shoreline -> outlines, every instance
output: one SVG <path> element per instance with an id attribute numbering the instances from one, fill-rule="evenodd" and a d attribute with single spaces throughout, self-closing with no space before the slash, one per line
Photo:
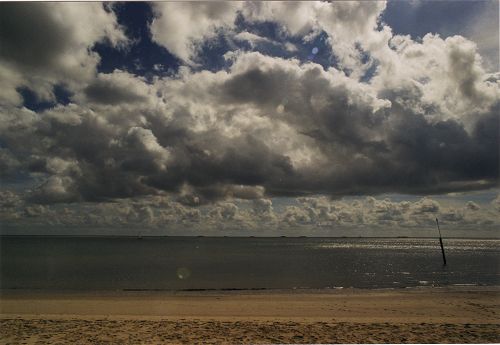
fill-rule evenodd
<path id="1" fill-rule="evenodd" d="M 0 289 L 0 302 L 2 297 L 25 296 L 37 295 L 42 296 L 64 296 L 79 295 L 84 296 L 141 295 L 155 295 L 153 294 L 173 296 L 185 295 L 238 294 L 310 294 L 335 294 L 394 291 L 423 292 L 441 291 L 456 292 L 479 292 L 483 291 L 500 292 L 500 285 L 453 284 L 451 285 L 423 285 L 403 287 L 378 287 L 374 288 L 354 287 L 339 287 L 309 288 L 305 287 L 291 288 L 206 288 L 170 289 L 154 289 L 130 288 L 111 290 L 63 289 L 58 290 L 50 289 L 14 288 Z"/>
<path id="2" fill-rule="evenodd" d="M 259 344 L 268 343 L 492 343 L 500 343 L 500 286 L 476 287 L 455 287 L 365 290 L 367 289 L 240 291 L 187 291 L 176 292 L 154 291 L 106 291 L 82 292 L 68 291 L 61 293 L 42 291 L 0 291 L 0 344 L 34 344 L 38 343 L 79 344 L 93 343 L 108 344 L 179 344 L 204 343 L 222 344 L 249 343 Z"/>
<path id="3" fill-rule="evenodd" d="M 13 316 L 34 318 L 38 316 L 46 316 L 66 318 L 70 315 L 75 318 L 93 317 L 145 319 L 208 318 L 268 319 L 277 318 L 282 319 L 325 320 L 337 322 L 411 322 L 488 323 L 500 323 L 500 286 L 448 286 L 444 287 L 426 287 L 391 289 L 322 289 L 258 290 L 158 291 L 84 291 L 0 290 L 0 320 Z"/>

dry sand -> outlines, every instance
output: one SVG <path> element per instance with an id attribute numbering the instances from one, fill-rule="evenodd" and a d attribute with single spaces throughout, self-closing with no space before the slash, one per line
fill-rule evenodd
<path id="1" fill-rule="evenodd" d="M 495 287 L 484 288 L 439 288 L 392 290 L 358 290 L 354 289 L 313 291 L 211 292 L 174 293 L 162 292 L 131 292 L 82 294 L 74 293 L 49 294 L 40 292 L 3 292 L 0 301 L 0 344 L 178 344 L 207 343 L 219 344 L 278 343 L 500 343 L 500 289 Z"/>

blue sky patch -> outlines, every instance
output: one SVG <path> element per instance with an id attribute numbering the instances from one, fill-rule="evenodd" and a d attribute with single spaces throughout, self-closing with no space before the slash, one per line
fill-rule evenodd
<path id="1" fill-rule="evenodd" d="M 151 80 L 154 75 L 170 75 L 176 72 L 181 64 L 181 61 L 166 49 L 158 45 L 151 40 L 151 35 L 149 29 L 149 25 L 153 19 L 152 9 L 148 3 L 140 2 L 127 2 L 115 4 L 114 9 L 117 16 L 118 23 L 124 27 L 126 35 L 132 42 L 127 48 L 115 48 L 111 46 L 106 42 L 96 44 L 92 49 L 100 55 L 101 60 L 98 66 L 98 72 L 103 73 L 110 73 L 117 69 L 123 70 L 133 74 L 146 77 L 147 80 Z"/>

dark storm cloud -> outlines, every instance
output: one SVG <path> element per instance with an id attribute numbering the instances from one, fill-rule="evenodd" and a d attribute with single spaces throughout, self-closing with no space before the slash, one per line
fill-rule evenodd
<path id="1" fill-rule="evenodd" d="M 258 197 L 262 194 L 253 189 L 229 187 L 233 185 L 250 186 L 263 186 L 293 177 L 293 171 L 288 158 L 273 153 L 271 149 L 257 139 L 250 135 L 245 135 L 229 140 L 224 140 L 215 134 L 211 135 L 207 133 L 203 138 L 195 138 L 194 134 L 188 133 L 194 138 L 184 137 L 185 145 L 179 144 L 173 148 L 173 159 L 166 173 L 151 177 L 145 180 L 146 183 L 157 188 L 180 192 L 181 187 L 186 183 L 193 187 L 191 194 L 196 195 L 200 203 L 226 197 L 230 195 L 241 198 L 249 198 Z M 207 152 L 207 148 L 214 152 Z"/>
<path id="2" fill-rule="evenodd" d="M 83 91 L 88 101 L 92 103 L 106 104 L 115 105 L 144 102 L 147 101 L 148 86 L 141 80 L 126 72 L 116 70 L 112 73 L 108 74 L 99 74 L 95 80 L 86 87 Z"/>
<path id="3" fill-rule="evenodd" d="M 95 69 L 99 61 L 99 56 L 90 50 L 98 42 L 107 42 L 113 46 L 124 45 L 127 41 L 116 21 L 116 17 L 112 11 L 106 11 L 102 3 L 1 3 L 0 8 L 0 69 L 5 71 L 2 73 L 4 89 L 14 88 L 11 92 L 4 90 L 0 93 L 0 100 L 4 103 L 18 104 L 21 98 L 15 89 L 26 88 L 34 92 L 39 100 L 55 100 L 53 86 L 63 85 L 74 91 L 80 88 L 94 75 Z"/>
<path id="4" fill-rule="evenodd" d="M 98 56 L 89 52 L 89 47 L 106 36 L 85 31 L 79 34 L 90 37 L 78 44 L 83 62 L 91 61 L 81 85 L 74 89 L 73 102 L 38 113 L 8 104 L 0 109 L 2 144 L 0 163 L 9 176 L 21 173 L 43 176 L 44 180 L 30 194 L 29 201 L 43 204 L 123 198 L 170 192 L 179 203 L 197 205 L 229 198 L 263 200 L 267 196 L 291 196 L 319 194 L 337 197 L 354 194 L 401 193 L 425 194 L 486 188 L 494 184 L 498 176 L 498 112 L 499 108 L 498 81 L 483 71 L 474 45 L 458 36 L 445 40 L 431 35 L 420 43 L 359 23 L 352 27 L 375 47 L 369 52 L 380 61 L 369 84 L 334 68 L 326 69 L 317 64 L 266 56 L 255 52 L 233 52 L 227 56 L 229 69 L 216 72 L 184 67 L 174 77 L 148 80 L 116 69 L 113 73 L 95 73 Z M 2 55 L 3 60 L 28 66 L 45 66 L 61 59 L 72 62 L 76 28 L 37 60 L 18 48 L 10 32 L 17 23 L 7 20 L 5 35 L 0 37 L 13 50 Z M 175 48 L 188 61 L 196 51 L 190 40 L 204 38 L 204 32 L 187 28 L 184 36 L 172 38 L 157 25 L 157 40 Z M 30 30 L 47 24 L 39 34 L 57 38 L 71 22 L 58 23 L 44 6 Z M 291 222 L 310 222 L 326 211 L 322 205 L 319 210 L 288 209 L 286 218 Z M 332 49 L 353 67 L 362 65 L 351 52 L 350 41 L 342 42 L 339 34 Z M 390 221 L 402 216 L 403 210 L 380 204 L 379 219 Z M 237 218 L 238 210 L 225 204 L 214 214 L 224 218 Z M 271 203 L 255 202 L 255 212 L 273 219 Z M 283 25 L 292 25 L 297 33 L 311 24 L 299 15 L 295 24 L 282 17 Z M 234 13 L 227 7 L 227 14 L 218 19 L 220 26 L 233 27 Z M 360 15 L 370 11 L 373 23 L 381 6 L 358 8 Z M 347 210 L 331 219 L 357 219 L 358 214 Z M 17 16 L 28 7 L 7 7 Z M 347 10 L 328 14 L 346 20 Z M 216 13 L 208 12 L 195 14 L 212 20 Z M 196 9 L 193 5 L 183 6 L 187 16 Z M 19 42 L 28 36 L 21 28 Z M 333 27 L 332 32 L 343 32 L 346 28 Z"/>
<path id="5" fill-rule="evenodd" d="M 15 65 L 24 69 L 34 69 L 59 68 L 64 54 L 77 54 L 81 44 L 91 46 L 94 41 L 102 39 L 106 37 L 115 44 L 117 40 L 125 38 L 117 30 L 117 24 L 113 22 L 113 13 L 106 14 L 102 4 L 78 4 L 70 6 L 63 3 L 59 4 L 33 3 L 28 4 L 16 3 L 1 3 L 0 8 L 0 40 L 2 48 L 0 52 L 0 58 L 6 60 Z M 75 23 L 84 21 L 94 19 L 94 28 L 75 27 Z"/>
<path id="6" fill-rule="evenodd" d="M 52 11 L 50 7 L 40 3 L 23 4 L 15 3 L 4 3 L 0 5 L 0 40 L 1 44 L 0 57 L 16 65 L 20 65 L 24 68 L 47 68 L 47 66 L 56 66 L 58 55 L 72 47 L 72 37 L 65 32 L 65 25 L 63 21 L 57 22 L 52 19 Z"/>
<path id="7" fill-rule="evenodd" d="M 387 191 L 417 193 L 440 193 L 459 189 L 478 188 L 473 181 L 484 180 L 484 189 L 493 186 L 498 176 L 498 105 L 493 105 L 485 115 L 476 114 L 477 121 L 471 133 L 467 132 L 462 124 L 452 119 L 431 123 L 421 114 L 408 109 L 412 102 L 421 104 L 419 92 L 406 93 L 405 89 L 395 92 L 385 93 L 385 98 L 391 102 L 391 108 L 374 111 L 373 105 L 367 100 L 352 101 L 361 95 L 344 85 L 333 85 L 316 69 L 309 70 L 300 77 L 292 77 L 279 69 L 262 71 L 257 67 L 226 82 L 223 94 L 236 102 L 252 102 L 264 107 L 268 104 L 279 104 L 281 98 L 286 98 L 285 115 L 273 115 L 289 123 L 300 132 L 315 139 L 315 144 L 334 162 L 340 162 L 340 169 L 330 170 L 328 166 L 316 167 L 324 171 L 312 171 L 301 179 L 295 181 L 300 185 L 293 185 L 294 179 L 291 175 L 287 178 L 293 190 L 338 195 L 348 194 L 375 193 Z M 475 89 L 476 82 L 469 77 L 454 76 L 468 84 L 467 90 Z M 267 191 L 281 194 L 276 184 L 269 184 Z M 458 69 L 462 75 L 466 73 L 453 62 L 451 66 Z M 429 113 L 437 110 L 424 105 Z M 457 60 L 456 55 L 452 53 L 452 61 Z"/>
<path id="8" fill-rule="evenodd" d="M 409 180 L 404 182 L 411 190 L 412 180 L 415 187 L 438 187 L 441 183 L 445 192 L 446 182 L 459 181 L 490 180 L 492 185 L 498 176 L 498 149 L 499 145 L 498 134 L 498 117 L 495 113 L 495 107 L 490 114 L 481 117 L 475 125 L 472 133 L 468 134 L 460 124 L 452 120 L 441 121 L 433 124 L 427 122 L 422 116 L 400 113 L 397 119 L 397 123 L 389 138 L 392 150 L 395 154 L 392 160 L 400 165 L 398 169 L 403 177 Z"/>
<path id="9" fill-rule="evenodd" d="M 16 157 L 7 149 L 0 148 L 0 178 L 7 178 L 15 176 L 18 171 L 20 167 L 20 163 Z"/>
<path id="10" fill-rule="evenodd" d="M 469 134 L 459 122 L 449 119 L 430 123 L 421 115 L 408 110 L 400 94 L 387 94 L 391 107 L 375 108 L 377 100 L 364 94 L 339 75 L 334 80 L 317 66 L 299 67 L 293 72 L 277 65 L 265 71 L 253 67 L 248 71 L 231 75 L 208 92 L 220 98 L 218 112 L 228 105 L 250 104 L 257 113 L 256 118 L 266 122 L 266 128 L 254 129 L 251 122 L 240 133 L 229 136 L 221 135 L 223 120 L 216 128 L 194 131 L 189 120 L 195 115 L 185 109 L 167 120 L 159 114 L 144 112 L 146 122 L 141 126 L 129 127 L 126 120 L 112 117 L 105 108 L 98 113 L 83 109 L 73 110 L 72 115 L 78 114 L 73 122 L 64 116 L 46 115 L 37 125 L 34 135 L 40 139 L 44 138 L 44 146 L 37 148 L 39 164 L 31 160 L 30 169 L 48 173 L 51 178 L 37 189 L 30 198 L 33 202 L 45 203 L 132 197 L 164 190 L 177 194 L 181 203 L 196 205 L 229 197 L 260 198 L 263 194 L 250 189 L 260 185 L 269 196 L 288 196 L 320 193 L 336 196 L 352 194 L 393 192 L 420 193 L 446 192 L 478 187 L 476 181 L 485 180 L 483 187 L 490 187 L 498 173 L 498 142 L 498 117 L 492 112 L 480 116 Z M 269 140 L 273 135 L 284 135 L 272 129 L 274 121 L 281 121 L 289 127 L 299 147 L 313 145 L 324 157 L 305 166 L 294 165 L 293 153 L 279 152 L 280 146 L 272 146 Z M 286 93 L 288 99 L 281 113 L 275 110 Z M 227 119 L 234 121 L 238 111 Z M 265 92 L 250 92 L 258 87 Z M 230 186 L 245 186 L 247 190 L 235 188 Z M 286 80 L 286 88 L 278 88 Z"/>
<path id="11" fill-rule="evenodd" d="M 90 85 L 86 87 L 84 91 L 86 95 L 91 102 L 106 104 L 115 104 L 140 102 L 145 100 L 145 98 L 138 95 L 131 91 L 126 89 L 116 88 L 112 86 L 108 85 L 104 83 L 96 83 Z"/>
<path id="12" fill-rule="evenodd" d="M 338 142 L 345 146 L 359 147 L 364 142 L 370 142 L 370 130 L 379 125 L 381 115 L 372 113 L 371 106 L 363 101 L 351 107 L 349 98 L 351 91 L 344 85 L 332 85 L 323 72 L 321 66 L 317 65 L 300 75 L 290 74 L 285 69 L 277 68 L 265 71 L 256 67 L 227 81 L 221 90 L 222 98 L 230 102 L 251 102 L 260 107 L 268 107 L 269 111 L 275 112 L 277 106 L 282 105 L 284 114 L 273 115 L 280 119 L 287 122 L 301 133 L 314 138 L 319 142 L 326 142 L 331 143 Z"/>
<path id="13" fill-rule="evenodd" d="M 136 127 L 126 130 L 116 128 L 91 112 L 83 112 L 79 118 L 81 123 L 62 123 L 58 120 L 54 119 L 49 120 L 38 128 L 37 134 L 52 139 L 46 144 L 45 171 L 65 179 L 65 184 L 62 188 L 70 199 L 85 200 L 97 200 L 117 197 L 122 198 L 151 193 L 155 191 L 139 181 L 141 174 L 152 174 L 162 169 L 162 162 L 168 154 L 162 149 L 156 150 L 156 140 L 152 135 L 150 130 Z M 66 162 L 73 162 L 72 170 L 63 167 L 69 163 L 61 163 L 63 169 L 50 169 L 51 157 L 59 157 Z M 49 202 L 53 199 L 50 192 L 46 194 L 43 186 L 35 193 L 34 198 L 41 202 Z M 48 199 L 43 197 L 48 194 Z"/>
<path id="14" fill-rule="evenodd" d="M 270 103 L 273 105 L 285 98 L 288 93 L 286 85 L 288 75 L 283 71 L 263 71 L 257 67 L 236 76 L 225 82 L 221 90 L 221 97 L 225 98 L 229 101 L 240 102 L 253 102 L 262 105 L 266 105 Z"/>

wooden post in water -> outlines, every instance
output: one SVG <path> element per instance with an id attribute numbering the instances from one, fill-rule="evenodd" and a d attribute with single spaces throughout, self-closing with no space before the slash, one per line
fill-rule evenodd
<path id="1" fill-rule="evenodd" d="M 442 253 L 443 261 L 444 266 L 446 266 L 446 260 L 444 248 L 442 240 L 442 238 L 439 225 L 438 218 L 436 218 L 436 222 L 439 233 L 439 239 Z"/>

